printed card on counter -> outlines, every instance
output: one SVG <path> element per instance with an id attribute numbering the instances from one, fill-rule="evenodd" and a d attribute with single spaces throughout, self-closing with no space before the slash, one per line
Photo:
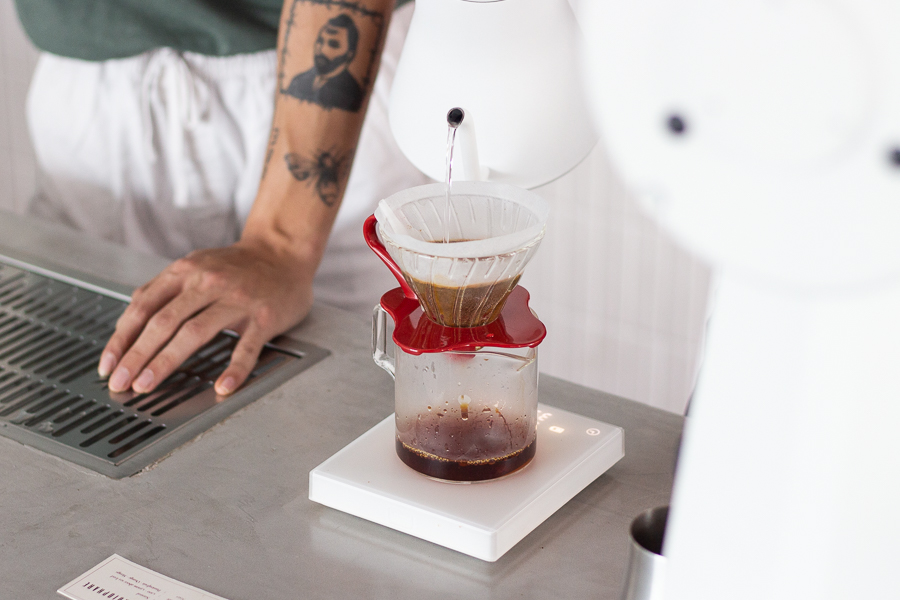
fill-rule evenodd
<path id="1" fill-rule="evenodd" d="M 114 554 L 101 563 L 58 590 L 58 593 L 72 600 L 226 600 L 221 597 L 182 583 L 143 567 Z"/>

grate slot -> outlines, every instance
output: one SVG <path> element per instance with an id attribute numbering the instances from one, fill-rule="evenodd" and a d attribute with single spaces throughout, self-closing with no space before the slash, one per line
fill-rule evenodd
<path id="1" fill-rule="evenodd" d="M 62 366 L 50 372 L 47 376 L 50 378 L 58 379 L 61 381 L 68 382 L 62 378 L 71 371 L 79 366 L 83 365 L 84 361 L 93 355 L 96 355 L 98 359 L 102 349 L 92 347 L 86 344 L 82 345 L 78 354 L 71 353 L 67 356 L 72 357 L 74 354 L 74 358 L 72 358 Z M 89 347 L 85 348 L 86 345 Z"/>
<path id="2" fill-rule="evenodd" d="M 53 432 L 53 436 L 58 437 L 62 436 L 69 432 L 94 419 L 98 416 L 110 409 L 110 405 L 104 405 L 86 414 L 79 419 L 70 423 L 64 427 Z M 93 400 L 90 404 L 94 404 Z"/>
<path id="3" fill-rule="evenodd" d="M 78 331 L 80 327 L 83 327 L 84 323 L 87 319 L 83 314 L 69 310 L 67 310 L 57 315 L 55 319 L 47 319 L 59 327 L 73 331 Z"/>
<path id="4" fill-rule="evenodd" d="M 127 407 L 132 407 L 149 398 L 155 398 L 161 394 L 163 394 L 179 381 L 183 380 L 187 377 L 185 373 L 181 372 L 176 372 L 164 381 L 152 392 L 139 394 L 122 404 Z"/>
<path id="5" fill-rule="evenodd" d="M 126 425 L 132 422 L 138 418 L 135 414 L 124 419 L 117 421 L 112 425 L 94 436 L 80 443 L 79 446 L 83 448 L 89 447 L 101 440 L 107 437 Z"/>
<path id="6" fill-rule="evenodd" d="M 117 458 L 122 455 L 166 430 L 165 425 L 158 425 L 158 426 L 118 448 L 107 455 L 110 458 Z"/>
<path id="7" fill-rule="evenodd" d="M 57 321 L 60 317 L 67 317 L 70 313 L 69 305 L 76 305 L 76 300 L 74 296 L 73 297 L 66 299 L 65 302 L 57 305 L 49 305 L 46 310 L 34 313 L 34 318 L 42 320 L 55 325 L 60 325 Z"/>
<path id="8" fill-rule="evenodd" d="M 94 323 L 94 320 L 90 317 L 93 315 L 87 315 L 80 312 L 66 311 L 66 314 L 60 316 L 65 318 L 54 321 L 56 325 L 62 328 L 68 329 L 72 331 L 81 333 L 85 327 Z"/>
<path id="9" fill-rule="evenodd" d="M 10 303 L 10 307 L 14 310 L 22 312 L 25 312 L 25 308 L 42 300 L 42 296 L 49 295 L 52 290 L 49 282 L 39 285 L 37 285 L 32 287 L 21 296 L 19 300 L 14 303 Z"/>
<path id="10" fill-rule="evenodd" d="M 36 356 L 32 357 L 21 364 L 20 368 L 24 370 L 39 371 L 48 363 L 57 361 L 60 353 L 67 346 L 72 343 L 71 336 L 65 333 L 60 333 L 55 341 L 49 341 L 44 347 L 42 352 Z"/>
<path id="11" fill-rule="evenodd" d="M 62 398 L 68 395 L 70 393 L 66 390 L 61 390 L 57 392 L 57 393 L 37 404 L 28 408 L 26 412 L 33 414 L 38 412 Z"/>
<path id="12" fill-rule="evenodd" d="M 20 343 L 40 333 L 42 329 L 39 324 L 33 324 L 25 322 L 22 327 L 17 327 L 10 331 L 9 335 L 5 336 L 3 340 L 0 340 L 0 344 L 2 344 L 3 351 L 0 355 L 0 360 L 4 360 L 9 355 L 15 352 Z"/>
<path id="13" fill-rule="evenodd" d="M 16 377 L 1 387 L 0 388 L 0 402 L 4 402 L 3 397 L 11 390 L 12 390 L 26 382 L 30 381 L 30 377 L 26 376 L 20 376 Z"/>
<path id="14" fill-rule="evenodd" d="M 120 443 L 125 440 L 152 423 L 152 420 L 147 419 L 139 423 L 133 427 L 123 432 L 108 441 L 111 444 L 116 444 Z"/>
<path id="15" fill-rule="evenodd" d="M 193 369 L 188 371 L 202 377 L 213 378 L 220 374 L 226 365 L 233 349 L 229 347 L 221 351 Z"/>
<path id="16" fill-rule="evenodd" d="M 92 313 L 101 314 L 100 306 L 96 302 L 86 301 L 77 294 L 73 294 L 69 302 L 61 306 L 59 311 L 48 314 L 45 318 L 48 322 L 55 324 L 61 327 L 69 327 L 83 319 L 90 317 Z"/>
<path id="17" fill-rule="evenodd" d="M 84 362 L 81 368 L 72 371 L 59 377 L 60 382 L 67 384 L 80 378 L 89 373 L 96 373 L 97 365 L 103 350 L 99 348 L 95 348 L 92 353 L 90 353 L 84 358 Z"/>
<path id="18" fill-rule="evenodd" d="M 9 335 L 14 333 L 25 327 L 29 324 L 27 322 L 23 322 L 18 319 L 14 317 L 12 321 L 5 326 L 4 326 L 3 330 L 0 330 L 0 344 L 3 344 L 5 340 Z"/>
<path id="19" fill-rule="evenodd" d="M 6 327 L 12 323 L 16 323 L 16 317 L 7 315 L 7 313 L 0 311 L 0 333 Z"/>
<path id="20" fill-rule="evenodd" d="M 150 414 L 154 417 L 158 417 L 175 408 L 199 393 L 212 387 L 215 383 L 207 381 L 198 384 L 190 388 L 162 407 Z"/>
<path id="21" fill-rule="evenodd" d="M 270 360 L 263 362 L 261 361 L 254 370 L 250 372 L 250 377 L 258 377 L 262 376 L 272 368 L 276 367 L 284 361 L 286 357 L 280 355 L 274 356 Z"/>
<path id="22" fill-rule="evenodd" d="M 55 333 L 51 330 L 44 330 L 38 329 L 37 332 L 25 339 L 20 341 L 6 352 L 0 353 L 0 360 L 4 360 L 11 365 L 15 365 L 19 357 L 24 354 L 25 355 L 35 351 L 35 346 L 50 337 Z"/>
<path id="23" fill-rule="evenodd" d="M 29 378 L 25 377 L 18 380 L 9 385 L 4 389 L 10 389 L 7 393 L 0 395 L 0 403 L 4 404 L 14 400 L 21 395 L 29 392 L 35 389 L 42 384 L 38 381 L 33 381 Z"/>
<path id="24" fill-rule="evenodd" d="M 187 372 L 196 373 L 200 373 L 219 364 L 224 360 L 227 360 L 233 350 L 232 345 L 232 340 L 226 339 L 224 344 L 217 345 L 215 352 L 209 353 L 200 360 L 194 362 L 183 369 Z"/>
<path id="25" fill-rule="evenodd" d="M 208 357 L 219 352 L 233 343 L 230 337 L 223 335 L 219 335 L 202 348 L 183 364 L 181 370 L 186 371 L 192 371 Z"/>
<path id="26" fill-rule="evenodd" d="M 71 406 L 83 398 L 82 396 L 69 396 L 68 399 L 62 401 L 42 413 L 38 414 L 30 420 L 25 422 L 24 425 L 28 427 L 32 427 L 50 419 L 59 412 L 64 409 Z"/>
<path id="27" fill-rule="evenodd" d="M 54 424 L 61 424 L 76 416 L 96 404 L 96 400 L 87 400 L 81 404 L 67 409 L 57 416 L 53 421 Z M 57 434 L 62 435 L 67 431 Z M 82 400 L 82 397 L 77 398 Z"/>
<path id="28" fill-rule="evenodd" d="M 19 323 L 14 327 L 7 331 L 0 340 L 1 347 L 6 348 L 10 344 L 15 343 L 23 337 L 29 335 L 35 331 L 39 330 L 39 326 L 31 324 L 27 320 Z"/>
<path id="29" fill-rule="evenodd" d="M 96 284 L 83 284 L 43 269 L 35 271 L 8 264 L 0 256 L 0 433 L 116 478 L 133 474 L 292 376 L 325 357 L 327 352 L 309 345 L 287 340 L 285 350 L 276 345 L 265 347 L 245 386 L 227 398 L 217 397 L 213 388 L 215 379 L 225 370 L 237 341 L 237 335 L 224 332 L 214 337 L 150 394 L 112 393 L 96 371 L 100 354 L 127 304 L 119 293 L 106 293 Z"/>
<path id="30" fill-rule="evenodd" d="M 26 381 L 30 378 L 26 377 L 19 377 L 12 381 L 0 387 L 0 398 L 7 391 L 15 387 L 24 381 Z M 9 373 L 4 376 L 0 382 L 7 381 L 12 378 L 15 377 L 15 373 Z"/>
<path id="31" fill-rule="evenodd" d="M 38 389 L 18 402 L 8 406 L 0 412 L 0 416 L 8 416 L 18 411 L 28 405 L 40 399 L 53 391 L 56 388 L 50 387 L 44 387 L 39 389 Z"/>
<path id="32" fill-rule="evenodd" d="M 78 355 L 83 353 L 90 348 L 89 342 L 84 342 L 70 336 L 70 338 L 73 344 L 71 347 L 55 357 L 53 367 L 58 367 L 61 363 L 66 364 Z M 50 377 L 57 369 L 52 370 L 54 371 L 48 371 L 46 376 Z"/>
<path id="33" fill-rule="evenodd" d="M 72 315 L 72 317 L 59 323 L 60 326 L 85 335 L 90 328 L 103 327 L 107 326 L 106 322 L 99 321 L 98 317 L 101 315 L 101 306 L 96 306 L 94 312 L 97 314 L 91 314 L 77 313 Z"/>
<path id="34" fill-rule="evenodd" d="M 0 301 L 5 302 L 12 301 L 16 298 L 15 294 L 25 286 L 25 282 L 17 282 L 16 284 L 5 290 L 0 293 Z"/>
<path id="35" fill-rule="evenodd" d="M 121 410 L 118 410 L 98 420 L 84 428 L 79 432 L 85 434 L 90 433 L 100 427 L 121 415 L 125 411 Z"/>
<path id="36" fill-rule="evenodd" d="M 41 300 L 37 305 L 29 307 L 21 311 L 25 314 L 37 318 L 42 311 L 48 307 L 52 309 L 60 305 L 60 299 L 67 294 L 67 290 L 62 289 L 51 290 L 49 295 Z"/>
<path id="37" fill-rule="evenodd" d="M 4 302 L 7 306 L 14 307 L 22 299 L 27 297 L 33 290 L 36 284 L 34 281 L 30 283 L 26 283 L 19 287 L 10 295 L 4 298 Z"/>
<path id="38" fill-rule="evenodd" d="M 114 327 L 106 323 L 97 323 L 89 328 L 80 331 L 83 336 L 105 339 L 110 337 L 114 331 Z"/>
<path id="39" fill-rule="evenodd" d="M 25 276 L 25 272 L 18 272 L 11 277 L 0 282 L 0 295 L 5 294 L 4 289 L 13 284 L 17 282 L 22 280 Z"/>
<path id="40" fill-rule="evenodd" d="M 137 407 L 136 410 L 143 412 L 148 410 L 183 390 L 186 385 L 190 385 L 190 381 L 187 375 L 183 373 L 179 373 L 177 377 L 170 384 L 161 386 L 159 389 L 149 394 L 136 397 L 135 400 L 142 400 L 147 399 L 148 401 Z"/>
<path id="41" fill-rule="evenodd" d="M 198 374 L 205 378 L 213 380 L 217 379 L 220 375 L 224 372 L 228 365 L 228 355 L 222 361 L 216 364 L 204 371 Z"/>

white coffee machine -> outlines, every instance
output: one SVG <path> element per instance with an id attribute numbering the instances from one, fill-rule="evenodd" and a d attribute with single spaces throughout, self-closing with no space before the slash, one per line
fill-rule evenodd
<path id="1" fill-rule="evenodd" d="M 717 266 L 717 288 L 700 381 L 690 407 L 664 552 L 670 562 L 667 598 L 817 598 L 884 597 L 897 587 L 893 575 L 900 524 L 895 508 L 900 502 L 900 439 L 893 430 L 900 421 L 900 237 L 900 19 L 900 4 L 875 0 L 686 0 L 676 3 L 659 0 L 585 0 L 577 5 L 585 37 L 583 77 L 601 136 L 617 168 L 646 206 L 678 239 Z M 442 11 L 466 16 L 456 25 L 410 31 L 410 45 L 479 29 L 478 23 L 496 23 L 494 13 L 523 5 L 522 20 L 490 27 L 497 49 L 529 39 L 523 32 L 555 27 L 550 19 L 534 24 L 540 3 L 508 0 L 486 3 L 461 0 L 419 0 L 416 15 Z M 446 107 L 463 103 L 451 94 L 460 86 L 499 111 L 510 111 L 526 98 L 503 96 L 508 86 L 474 72 L 500 73 L 483 55 L 459 53 L 428 59 L 437 78 L 446 62 L 467 75 L 433 91 L 448 95 Z M 428 174 L 443 160 L 408 139 L 417 127 L 441 127 L 440 115 L 427 115 L 428 98 L 402 85 L 402 62 L 393 105 L 420 108 L 392 112 L 392 125 L 403 150 Z M 518 122 L 522 131 L 545 116 L 556 118 L 539 143 L 543 150 L 577 148 L 582 157 L 591 144 L 571 144 L 569 121 L 577 122 L 579 110 L 545 108 Z M 488 128 L 496 117 L 480 105 L 474 116 L 481 160 L 514 140 Z M 572 101 L 549 85 L 542 97 L 551 103 Z M 490 167 L 500 179 L 516 168 Z M 558 67 L 580 62 L 566 59 L 553 63 Z"/>
<path id="2" fill-rule="evenodd" d="M 900 4 L 867 0 L 681 1 L 585 2 L 582 22 L 587 42 L 586 71 L 601 135 L 616 166 L 647 206 L 677 238 L 719 267 L 701 377 L 689 410 L 664 548 L 669 563 L 667 598 L 884 598 L 896 593 L 895 568 L 900 521 L 895 508 L 900 502 L 900 440 L 893 430 L 900 419 L 900 129 Z"/>

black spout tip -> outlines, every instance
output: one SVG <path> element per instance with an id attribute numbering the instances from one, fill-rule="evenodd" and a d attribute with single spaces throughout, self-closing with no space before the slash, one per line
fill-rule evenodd
<path id="1" fill-rule="evenodd" d="M 457 107 L 449 110 L 447 114 L 447 122 L 451 127 L 456 128 L 461 124 L 464 119 L 465 115 L 463 109 Z"/>

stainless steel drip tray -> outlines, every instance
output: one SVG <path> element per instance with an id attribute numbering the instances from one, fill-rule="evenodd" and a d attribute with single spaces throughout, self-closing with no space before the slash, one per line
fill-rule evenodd
<path id="1" fill-rule="evenodd" d="M 111 393 L 96 371 L 99 357 L 118 317 L 127 306 L 128 296 L 6 257 L 0 259 L 0 434 L 114 478 L 130 476 L 174 451 L 177 447 L 330 354 L 326 349 L 282 337 L 267 345 L 246 384 L 229 397 L 218 397 L 213 390 L 214 381 L 226 367 L 237 337 L 223 332 L 192 356 L 151 394 Z"/>

